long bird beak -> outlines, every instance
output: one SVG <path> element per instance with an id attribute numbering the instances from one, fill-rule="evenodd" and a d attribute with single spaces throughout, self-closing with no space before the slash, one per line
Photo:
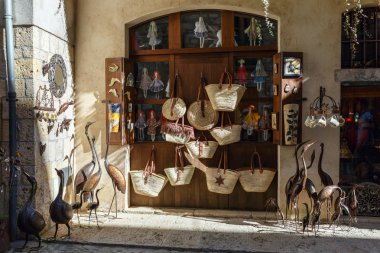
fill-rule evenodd
<path id="1" fill-rule="evenodd" d="M 88 128 L 93 124 L 96 122 L 87 122 L 87 123 L 85 127 L 85 132 L 87 133 L 88 132 Z"/>
<path id="2" fill-rule="evenodd" d="M 305 152 L 313 145 L 319 141 L 314 141 L 310 143 L 309 143 L 306 145 L 304 147 L 301 152 L 301 157 L 303 157 Z"/>

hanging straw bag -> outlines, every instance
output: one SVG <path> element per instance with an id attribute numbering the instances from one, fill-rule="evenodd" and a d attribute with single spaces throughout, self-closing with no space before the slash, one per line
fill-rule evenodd
<path id="1" fill-rule="evenodd" d="M 200 138 L 195 141 L 187 142 L 186 147 L 190 155 L 195 158 L 212 158 L 218 147 L 218 143 L 215 141 L 208 141 L 206 137 L 202 134 L 205 140 L 201 140 Z"/>
<path id="2" fill-rule="evenodd" d="M 206 173 L 207 189 L 211 192 L 222 194 L 230 194 L 232 193 L 237 182 L 239 178 L 239 173 L 231 170 L 227 169 L 228 165 L 227 154 L 226 148 L 221 156 L 219 163 L 218 168 L 214 168 L 206 167 Z M 221 169 L 222 158 L 224 163 L 224 169 Z"/>
<path id="3" fill-rule="evenodd" d="M 232 84 L 232 78 L 231 74 L 226 71 L 224 71 L 220 78 L 219 84 L 210 84 L 205 87 L 206 91 L 211 103 L 214 110 L 219 111 L 234 111 L 242 98 L 246 89 L 245 87 L 239 84 Z M 227 75 L 228 84 L 223 84 L 224 78 Z"/>
<path id="4" fill-rule="evenodd" d="M 185 115 L 186 111 L 186 105 L 182 98 L 177 97 L 174 97 L 175 95 L 178 96 L 177 91 L 176 93 L 178 79 L 180 79 L 180 77 L 176 73 L 173 89 L 170 98 L 166 100 L 162 107 L 162 113 L 166 119 L 175 121 L 179 119 Z"/>
<path id="5" fill-rule="evenodd" d="M 165 173 L 167 176 L 171 185 L 174 186 L 185 185 L 190 184 L 192 177 L 194 173 L 195 167 L 191 165 L 184 166 L 183 158 L 182 154 L 181 147 L 176 147 L 175 150 L 175 167 L 167 168 L 164 169 Z M 177 157 L 178 157 L 180 162 L 180 166 L 178 168 L 178 161 Z"/>
<path id="6" fill-rule="evenodd" d="M 251 161 L 250 168 L 245 167 L 239 171 L 240 175 L 239 181 L 243 188 L 247 192 L 266 192 L 268 188 L 272 182 L 274 177 L 277 171 L 273 168 L 262 167 L 261 161 L 259 153 L 256 150 L 251 157 Z M 259 168 L 255 168 L 254 161 L 255 156 L 257 157 Z"/>
<path id="7" fill-rule="evenodd" d="M 148 161 L 144 170 L 134 170 L 129 172 L 131 177 L 132 184 L 135 192 L 138 194 L 151 197 L 157 197 L 166 184 L 168 179 L 162 175 L 154 173 L 155 169 L 155 150 L 153 145 L 150 157 Z"/>
<path id="8" fill-rule="evenodd" d="M 206 100 L 206 95 L 204 90 L 204 86 L 206 81 L 202 74 L 200 86 L 199 85 L 198 94 L 197 101 L 190 105 L 187 111 L 187 118 L 189 122 L 195 129 L 203 131 L 204 130 L 208 130 L 212 128 L 218 121 L 218 116 L 219 116 L 218 112 L 214 110 L 209 100 Z"/>
<path id="9" fill-rule="evenodd" d="M 179 119 L 174 123 L 166 123 L 165 125 L 161 126 L 161 133 L 165 134 L 165 139 L 166 141 L 178 144 L 186 144 L 190 139 L 194 139 L 194 131 L 193 127 L 184 124 L 184 119 L 182 116 L 182 124 L 178 124 Z"/>
<path id="10" fill-rule="evenodd" d="M 210 130 L 211 134 L 218 143 L 220 146 L 226 145 L 240 141 L 241 125 L 232 125 L 229 115 L 227 113 L 228 122 L 229 120 L 229 125 L 224 127 L 223 123 L 224 119 L 224 112 L 222 112 L 221 127 L 216 127 Z"/>

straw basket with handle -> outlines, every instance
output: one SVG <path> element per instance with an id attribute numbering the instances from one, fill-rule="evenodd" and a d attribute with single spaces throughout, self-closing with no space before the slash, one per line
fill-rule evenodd
<path id="1" fill-rule="evenodd" d="M 221 126 L 220 127 L 216 127 L 210 130 L 211 134 L 218 143 L 220 146 L 226 145 L 240 141 L 241 125 L 232 125 L 229 115 L 227 114 L 229 125 L 225 126 L 223 125 L 224 123 L 224 112 L 222 112 Z"/>
<path id="2" fill-rule="evenodd" d="M 174 186 L 185 185 L 190 184 L 195 168 L 193 165 L 188 165 L 184 166 L 183 158 L 181 148 L 183 147 L 176 147 L 175 150 L 175 167 L 166 168 L 164 169 L 165 173 L 167 176 L 171 185 Z M 180 163 L 180 166 L 178 166 L 178 159 Z"/>
<path id="3" fill-rule="evenodd" d="M 204 130 L 208 130 L 212 128 L 218 121 L 218 116 L 219 116 L 218 112 L 214 110 L 212 106 L 210 101 L 206 99 L 206 96 L 204 88 L 206 81 L 201 73 L 201 82 L 199 86 L 198 93 L 197 101 L 193 102 L 189 107 L 187 111 L 187 118 L 189 122 L 195 129 L 203 131 Z"/>
<path id="4" fill-rule="evenodd" d="M 232 84 L 232 77 L 230 73 L 225 70 L 220 77 L 219 84 L 210 84 L 205 87 L 206 91 L 211 103 L 214 110 L 219 111 L 234 111 L 242 98 L 246 89 L 245 87 L 239 84 Z M 228 82 L 227 84 L 223 84 L 224 79 L 227 75 Z"/>
<path id="5" fill-rule="evenodd" d="M 178 74 L 176 74 L 175 77 L 173 88 L 169 99 L 166 100 L 162 107 L 162 113 L 166 119 L 175 121 L 179 119 L 185 115 L 186 111 L 186 105 L 184 101 L 180 97 L 179 98 L 177 93 L 178 80 L 180 80 L 180 78 Z"/>
<path id="6" fill-rule="evenodd" d="M 204 140 L 200 140 L 202 139 L 200 138 L 195 141 L 187 142 L 186 147 L 189 153 L 192 157 L 199 158 L 212 158 L 214 155 L 218 147 L 218 143 L 215 141 L 208 141 L 204 134 L 202 133 L 203 138 L 204 136 Z"/>
<path id="7" fill-rule="evenodd" d="M 261 161 L 259 153 L 256 150 L 251 157 L 251 162 L 250 167 L 246 167 L 239 170 L 240 176 L 239 181 L 243 188 L 247 192 L 266 192 L 268 188 L 272 182 L 276 172 L 275 168 L 262 167 Z M 254 159 L 256 157 L 258 161 L 259 168 L 255 168 Z"/>
<path id="8" fill-rule="evenodd" d="M 168 179 L 162 175 L 154 173 L 155 171 L 155 150 L 154 145 L 149 158 L 144 170 L 134 170 L 129 172 L 131 177 L 132 184 L 135 192 L 138 194 L 151 197 L 157 197 L 166 184 Z"/>
<path id="9" fill-rule="evenodd" d="M 194 131 L 193 127 L 184 124 L 184 117 L 182 117 L 182 124 L 179 124 L 178 120 L 174 123 L 167 123 L 161 127 L 161 133 L 165 134 L 165 139 L 166 141 L 178 144 L 186 144 L 190 139 L 194 139 Z"/>
<path id="10" fill-rule="evenodd" d="M 222 194 L 230 194 L 232 193 L 237 182 L 239 178 L 239 173 L 228 169 L 227 151 L 225 149 L 221 156 L 218 167 L 214 168 L 206 167 L 206 172 L 207 189 L 211 192 Z M 220 167 L 223 159 L 223 164 L 223 169 Z"/>

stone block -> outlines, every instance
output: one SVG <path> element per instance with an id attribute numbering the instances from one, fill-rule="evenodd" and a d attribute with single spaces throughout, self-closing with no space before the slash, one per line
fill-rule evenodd
<path id="1" fill-rule="evenodd" d="M 0 79 L 0 97 L 8 96 L 7 95 L 7 81 L 4 79 Z"/>
<path id="2" fill-rule="evenodd" d="M 34 84 L 33 79 L 25 79 L 25 96 L 31 98 L 35 97 L 34 96 Z"/>
<path id="3" fill-rule="evenodd" d="M 24 97 L 26 93 L 25 90 L 25 80 L 23 79 L 15 79 L 16 91 L 17 97 Z"/>
<path id="4" fill-rule="evenodd" d="M 33 28 L 31 27 L 18 27 L 14 29 L 15 41 L 15 45 L 18 46 L 33 46 Z"/>
<path id="5" fill-rule="evenodd" d="M 49 43 L 50 47 L 49 48 L 49 52 L 53 53 L 54 54 L 58 54 L 59 52 L 59 40 L 56 36 L 52 35 L 49 34 Z"/>
<path id="6" fill-rule="evenodd" d="M 41 30 L 40 33 L 40 49 L 44 50 L 48 52 L 50 51 L 49 46 L 50 41 L 49 40 L 49 34 L 46 32 Z"/>
<path id="7" fill-rule="evenodd" d="M 35 153 L 34 142 L 29 142 L 25 141 L 27 142 L 19 142 L 19 151 L 21 154 L 21 159 L 20 157 L 21 164 L 25 166 L 28 165 L 34 165 L 35 163 Z"/>
<path id="8" fill-rule="evenodd" d="M 32 119 L 36 116 L 34 116 L 34 111 L 33 106 L 34 108 L 34 102 L 32 98 L 18 98 L 18 100 L 16 104 L 17 115 L 19 119 Z"/>
<path id="9" fill-rule="evenodd" d="M 55 150 L 56 150 L 55 153 L 56 153 L 55 157 L 56 161 L 62 161 L 64 158 L 64 139 L 60 138 L 62 139 L 58 139 L 56 143 Z"/>
<path id="10" fill-rule="evenodd" d="M 23 57 L 22 49 L 20 46 L 19 48 L 15 48 L 14 51 L 14 59 L 22 59 Z"/>
<path id="11" fill-rule="evenodd" d="M 24 46 L 22 49 L 22 56 L 25 58 L 33 58 L 33 49 L 32 47 Z"/>
<path id="12" fill-rule="evenodd" d="M 55 140 L 50 140 L 47 145 L 47 150 L 46 150 L 48 154 L 47 160 L 49 161 L 47 162 L 55 162 L 56 160 L 56 147 L 57 141 Z"/>
<path id="13" fill-rule="evenodd" d="M 38 78 L 43 76 L 42 71 L 43 65 L 42 61 L 37 59 L 33 59 L 33 69 L 34 77 L 37 77 Z"/>
<path id="14" fill-rule="evenodd" d="M 30 59 L 16 59 L 15 62 L 15 74 L 16 78 L 33 78 L 33 61 Z"/>
<path id="15" fill-rule="evenodd" d="M 8 140 L 9 138 L 9 121 L 7 120 L 2 120 L 1 124 L 2 130 L 1 135 L 2 133 L 1 139 L 4 140 Z"/>
<path id="16" fill-rule="evenodd" d="M 33 32 L 32 36 L 33 40 L 33 45 L 34 49 L 38 49 L 42 48 L 40 46 L 40 28 L 36 26 L 33 26 Z"/>
<path id="17" fill-rule="evenodd" d="M 22 119 L 18 121 L 20 130 L 19 137 L 20 137 L 20 141 L 34 141 L 35 136 L 34 135 L 34 119 Z"/>

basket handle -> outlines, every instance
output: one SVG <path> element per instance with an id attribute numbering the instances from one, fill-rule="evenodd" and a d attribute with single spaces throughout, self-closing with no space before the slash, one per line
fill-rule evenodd
<path id="1" fill-rule="evenodd" d="M 183 172 L 184 168 L 184 164 L 182 154 L 182 146 L 179 146 L 175 147 L 175 168 L 177 173 L 177 177 L 176 181 L 177 183 L 180 179 L 180 173 Z M 180 164 L 179 168 L 178 166 L 178 159 L 179 157 Z"/>
<path id="2" fill-rule="evenodd" d="M 263 173 L 262 165 L 261 163 L 261 159 L 259 154 L 256 150 L 252 153 L 251 158 L 251 173 L 254 174 L 255 165 L 254 162 L 254 157 L 256 156 L 258 160 L 260 173 Z"/>
<path id="3" fill-rule="evenodd" d="M 226 112 L 222 112 L 221 125 L 222 129 L 224 126 L 224 113 Z M 231 127 L 232 127 L 232 123 L 230 117 L 228 113 L 226 113 L 227 115 L 228 122 Z"/>
<path id="4" fill-rule="evenodd" d="M 205 117 L 205 113 L 204 111 L 206 96 L 205 90 L 206 80 L 203 75 L 203 72 L 201 72 L 201 79 L 198 91 L 197 102 L 200 102 L 201 104 L 201 109 L 202 117 Z"/>
<path id="5" fill-rule="evenodd" d="M 173 87 L 170 97 L 171 98 L 171 102 L 170 113 L 172 117 L 174 113 L 173 111 L 176 103 L 178 99 L 178 93 L 177 88 L 180 77 L 179 78 L 178 72 L 175 76 Z M 177 97 L 174 96 L 176 95 Z"/>
<path id="6" fill-rule="evenodd" d="M 222 87 L 222 86 L 225 76 L 227 76 L 228 84 L 229 84 L 228 87 L 229 90 L 232 86 L 232 77 L 231 75 L 227 70 L 226 68 L 223 73 L 221 75 L 219 82 L 219 89 L 223 88 Z"/>
<path id="7" fill-rule="evenodd" d="M 227 151 L 225 147 L 223 152 L 222 152 L 220 160 L 219 159 L 218 169 L 217 173 L 219 174 L 219 170 L 221 169 L 222 161 L 223 159 L 223 165 L 224 175 L 225 173 L 228 168 L 228 164 Z"/>
<path id="8" fill-rule="evenodd" d="M 155 146 L 153 145 L 150 156 L 147 162 L 146 166 L 144 170 L 144 184 L 148 183 L 147 182 L 148 177 L 154 173 L 155 171 Z"/>

